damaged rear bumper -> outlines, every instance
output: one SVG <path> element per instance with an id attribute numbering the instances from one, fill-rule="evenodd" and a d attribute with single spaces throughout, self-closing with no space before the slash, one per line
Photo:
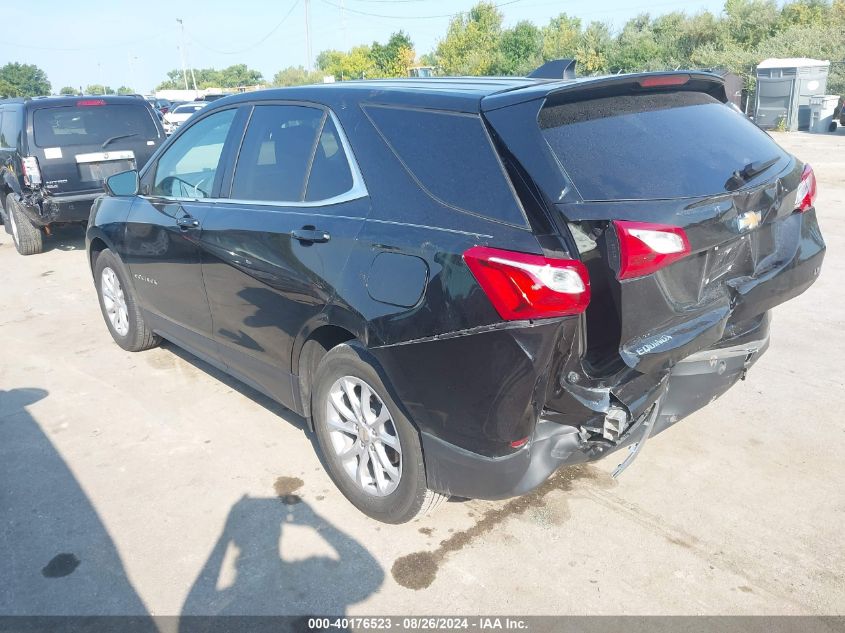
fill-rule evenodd
<path id="1" fill-rule="evenodd" d="M 614 442 L 598 438 L 581 427 L 572 426 L 540 417 L 528 445 L 515 453 L 499 457 L 487 457 L 463 449 L 424 432 L 421 436 L 429 487 L 439 492 L 468 498 L 501 499 L 524 494 L 541 484 L 559 468 L 599 459 L 624 447 L 639 444 L 713 401 L 741 379 L 768 347 L 768 318 L 764 318 L 764 326 L 755 330 L 757 336 L 726 347 L 703 350 L 677 363 L 642 404 L 638 417 L 629 424 Z"/>
<path id="2" fill-rule="evenodd" d="M 88 221 L 92 204 L 103 192 L 92 192 L 81 194 L 54 196 L 39 190 L 35 192 L 21 195 L 17 198 L 21 208 L 33 225 L 38 226 L 44 226 L 55 223 L 84 223 Z"/>

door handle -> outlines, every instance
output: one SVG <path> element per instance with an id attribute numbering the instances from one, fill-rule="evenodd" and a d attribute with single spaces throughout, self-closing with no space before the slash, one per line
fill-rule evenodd
<path id="1" fill-rule="evenodd" d="M 324 243 L 330 241 L 330 234 L 324 231 L 308 227 L 291 231 L 291 237 L 301 242 L 314 243 Z"/>
<path id="2" fill-rule="evenodd" d="M 196 219 L 188 215 L 188 216 L 179 217 L 176 221 L 177 226 L 184 230 L 191 229 L 199 228 L 200 222 Z"/>

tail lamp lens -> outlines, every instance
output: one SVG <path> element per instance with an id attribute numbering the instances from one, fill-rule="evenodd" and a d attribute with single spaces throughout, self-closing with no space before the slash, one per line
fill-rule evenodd
<path id="1" fill-rule="evenodd" d="M 578 314 L 584 311 L 589 303 L 590 295 L 589 275 L 585 266 L 578 260 L 559 259 L 480 246 L 476 246 L 466 251 L 463 256 L 466 263 L 498 313 L 504 320 L 519 320 L 547 318 Z"/>
<path id="2" fill-rule="evenodd" d="M 795 211 L 802 213 L 814 206 L 817 195 L 817 186 L 815 176 L 812 168 L 809 164 L 805 164 L 799 185 L 796 191 Z"/>
<path id="3" fill-rule="evenodd" d="M 683 228 L 667 225 L 617 220 L 614 224 L 619 244 L 620 265 L 617 276 L 619 280 L 635 278 L 647 275 L 687 256 L 691 251 L 689 241 Z"/>
<path id="4" fill-rule="evenodd" d="M 36 157 L 29 156 L 22 159 L 22 165 L 25 184 L 30 187 L 35 187 L 41 185 L 42 181 L 42 178 L 38 162 Z"/>
<path id="5" fill-rule="evenodd" d="M 106 101 L 102 99 L 83 99 L 85 100 L 80 100 L 76 102 L 76 107 L 85 107 L 102 106 L 106 105 Z"/>
<path id="6" fill-rule="evenodd" d="M 529 437 L 526 437 L 521 439 L 510 442 L 511 449 L 512 448 L 517 449 L 522 447 L 526 445 L 529 441 Z"/>

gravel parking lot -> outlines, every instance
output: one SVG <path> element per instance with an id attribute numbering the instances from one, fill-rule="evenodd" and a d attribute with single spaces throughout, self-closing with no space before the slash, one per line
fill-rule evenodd
<path id="1" fill-rule="evenodd" d="M 528 497 L 504 502 L 452 501 L 424 520 L 400 526 L 381 525 L 360 514 L 341 496 L 323 470 L 302 419 L 170 345 L 135 355 L 114 345 L 103 323 L 86 260 L 82 230 L 64 230 L 48 241 L 46 254 L 25 258 L 18 256 L 7 233 L 0 237 L 0 614 L 287 614 L 294 613 L 403 614 L 845 614 L 845 420 L 840 409 L 845 387 L 845 218 L 845 130 L 836 135 L 780 134 L 777 142 L 813 165 L 819 182 L 818 213 L 829 250 L 820 279 L 807 293 L 775 310 L 772 347 L 744 381 L 718 401 L 649 442 L 636 462 L 617 482 L 608 476 L 618 458 L 561 472 Z"/>

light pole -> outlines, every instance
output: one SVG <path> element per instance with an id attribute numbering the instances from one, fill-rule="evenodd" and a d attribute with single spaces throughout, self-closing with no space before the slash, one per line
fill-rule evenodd
<path id="1" fill-rule="evenodd" d="M 188 90 L 187 76 L 186 71 L 184 58 L 184 54 L 181 45 L 177 45 L 177 49 L 179 50 L 180 54 L 181 61 L 182 67 L 183 77 L 185 88 L 185 90 Z"/>
<path id="2" fill-rule="evenodd" d="M 183 52 L 183 75 L 185 72 L 185 60 L 188 59 L 188 65 L 190 69 L 194 93 L 197 93 L 197 88 L 194 70 L 190 62 L 186 46 L 184 25 L 182 19 L 177 19 L 181 29 L 181 36 Z M 187 81 L 187 76 L 185 75 L 186 90 L 188 88 Z"/>
<path id="3" fill-rule="evenodd" d="M 311 38 L 310 33 L 310 0 L 304 0 L 305 17 L 306 43 L 307 68 L 310 73 L 313 69 L 312 60 Z"/>
<path id="4" fill-rule="evenodd" d="M 137 91 L 136 82 L 136 70 L 135 66 L 139 58 L 130 52 L 128 60 L 129 75 L 130 87 L 133 91 Z"/>

